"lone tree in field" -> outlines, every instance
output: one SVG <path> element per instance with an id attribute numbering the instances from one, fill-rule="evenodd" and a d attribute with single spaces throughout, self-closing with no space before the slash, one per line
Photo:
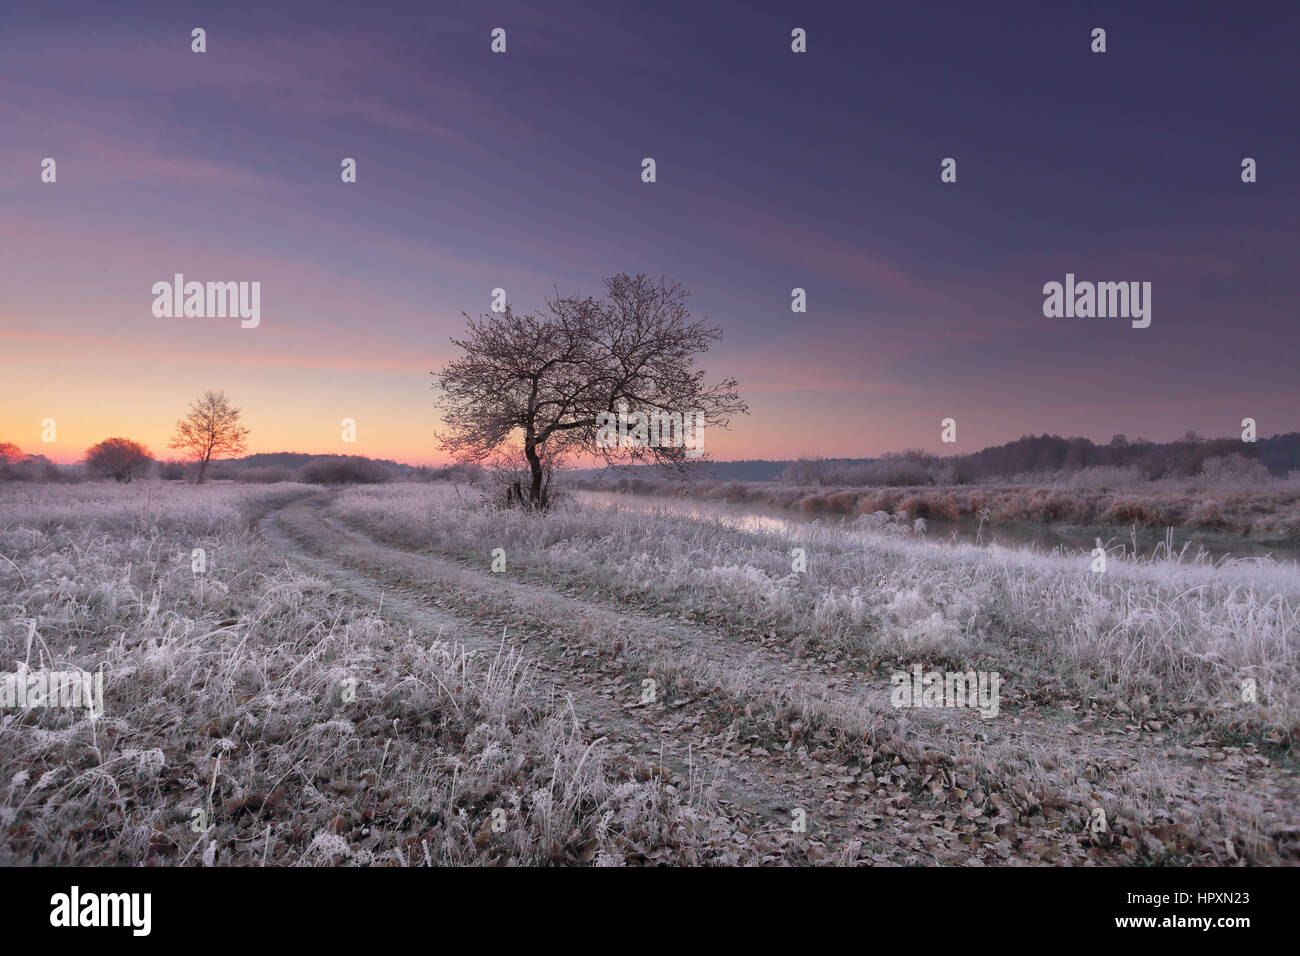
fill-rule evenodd
<path id="1" fill-rule="evenodd" d="M 85 455 L 85 466 L 93 474 L 111 478 L 119 482 L 129 483 L 133 478 L 145 475 L 154 460 L 148 448 L 132 440 L 119 437 L 113 437 L 104 440 L 88 449 Z"/>
<path id="2" fill-rule="evenodd" d="M 200 464 L 196 483 L 202 483 L 210 460 L 242 453 L 245 449 L 248 429 L 240 424 L 241 410 L 233 407 L 224 392 L 209 390 L 190 404 L 190 411 L 177 422 L 176 431 L 169 443 L 169 448 L 177 449 Z"/>
<path id="3" fill-rule="evenodd" d="M 684 303 L 688 293 L 677 283 L 619 274 L 605 280 L 605 295 L 599 299 L 574 295 L 546 300 L 543 312 L 518 315 L 510 308 L 467 321 L 467 335 L 451 342 L 466 353 L 433 375 L 448 432 L 438 435 L 441 446 L 459 460 L 479 462 L 522 438 L 522 455 L 531 477 L 525 504 L 543 509 L 547 502 L 544 462 L 575 451 L 596 455 L 610 464 L 643 461 L 676 465 L 703 452 L 679 442 L 683 414 L 709 426 L 726 427 L 730 415 L 748 412 L 733 378 L 706 386 L 703 371 L 693 367 L 697 356 L 721 339 L 721 331 L 692 318 Z M 648 429 L 622 429 L 619 424 L 628 411 L 657 419 Z M 668 441 L 655 441 L 658 419 L 676 415 L 677 431 Z"/>

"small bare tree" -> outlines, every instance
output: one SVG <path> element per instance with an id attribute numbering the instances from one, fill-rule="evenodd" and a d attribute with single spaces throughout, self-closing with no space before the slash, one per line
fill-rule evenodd
<path id="1" fill-rule="evenodd" d="M 204 480 L 208 464 L 212 459 L 240 454 L 245 450 L 248 431 L 240 422 L 241 410 L 232 406 L 223 391 L 208 390 L 190 404 L 189 412 L 177 422 L 176 431 L 167 447 L 179 450 L 199 464 L 197 484 Z"/>
<path id="2" fill-rule="evenodd" d="M 152 463 L 152 455 L 147 447 L 132 440 L 119 437 L 113 437 L 104 440 L 88 449 L 85 455 L 85 465 L 90 473 L 112 478 L 118 482 L 129 483 L 133 478 L 145 475 Z"/>
<path id="3" fill-rule="evenodd" d="M 829 466 L 822 456 L 809 457 L 805 456 L 790 463 L 783 471 L 781 477 L 783 481 L 798 484 L 801 488 L 814 483 L 822 486 L 827 485 Z"/>
<path id="4" fill-rule="evenodd" d="M 706 425 L 726 428 L 730 415 L 748 412 L 731 378 L 714 385 L 704 385 L 704 372 L 694 367 L 696 357 L 722 338 L 720 330 L 692 319 L 684 303 L 688 293 L 677 283 L 619 274 L 605 280 L 605 295 L 600 299 L 573 295 L 546 300 L 543 312 L 518 315 L 510 307 L 477 320 L 467 317 L 466 337 L 451 341 L 465 353 L 434 374 L 447 431 L 438 436 L 441 446 L 462 461 L 482 461 L 512 441 L 520 441 L 530 476 L 526 504 L 537 509 L 547 505 L 545 457 L 581 453 L 602 457 L 608 464 L 649 461 L 680 466 L 695 454 L 681 442 L 609 441 L 610 420 L 629 409 L 642 414 L 695 415 Z"/>

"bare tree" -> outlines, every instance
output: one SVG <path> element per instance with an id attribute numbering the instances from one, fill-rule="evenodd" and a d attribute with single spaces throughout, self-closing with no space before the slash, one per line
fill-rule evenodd
<path id="1" fill-rule="evenodd" d="M 827 484 L 829 472 L 829 465 L 821 455 L 812 457 L 804 456 L 790 463 L 783 471 L 781 477 L 783 481 L 793 483 L 803 487 L 813 483 L 823 486 Z"/>
<path id="2" fill-rule="evenodd" d="M 522 442 L 511 442 L 500 446 L 486 462 L 485 476 L 501 496 L 500 500 L 507 506 L 517 506 L 531 507 L 532 503 L 526 490 L 532 483 L 531 465 L 523 451 Z M 544 505 L 552 501 L 551 488 L 554 473 L 568 462 L 558 443 L 549 442 L 541 445 L 538 451 L 542 472 L 542 480 L 538 500 Z"/>
<path id="3" fill-rule="evenodd" d="M 104 440 L 89 448 L 85 455 L 85 464 L 90 473 L 112 478 L 117 481 L 128 483 L 134 478 L 146 474 L 153 461 L 151 453 L 147 447 L 130 439 L 113 437 Z"/>
<path id="4" fill-rule="evenodd" d="M 176 431 L 169 443 L 169 448 L 177 449 L 197 461 L 199 465 L 197 483 L 203 482 L 210 459 L 240 454 L 245 450 L 248 429 L 240 424 L 241 410 L 233 407 L 223 391 L 208 390 L 190 404 L 189 412 L 177 422 Z"/>
<path id="5" fill-rule="evenodd" d="M 23 480 L 29 478 L 31 470 L 28 466 L 33 457 L 25 455 L 17 445 L 9 442 L 0 441 L 0 480 Z"/>
<path id="6" fill-rule="evenodd" d="M 511 308 L 474 320 L 467 315 L 467 336 L 451 341 L 465 353 L 434 374 L 447 431 L 438 436 L 441 446 L 462 461 L 482 461 L 509 442 L 522 440 L 522 453 L 529 470 L 528 506 L 546 507 L 545 454 L 557 459 L 570 452 L 602 457 L 608 464 L 649 461 L 679 466 L 696 453 L 682 442 L 645 441 L 619 433 L 619 440 L 609 442 L 611 419 L 628 411 L 646 415 L 697 415 L 704 425 L 726 428 L 730 415 L 748 412 L 732 379 L 705 386 L 703 371 L 694 367 L 696 357 L 722 338 L 720 330 L 692 319 L 684 303 L 688 293 L 677 283 L 619 274 L 605 280 L 605 296 L 599 299 L 574 295 L 546 300 L 543 312 L 518 315 Z"/>

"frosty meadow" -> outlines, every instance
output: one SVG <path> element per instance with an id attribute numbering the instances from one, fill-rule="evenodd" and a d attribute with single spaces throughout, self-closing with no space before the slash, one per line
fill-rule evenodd
<path id="1" fill-rule="evenodd" d="M 0 487 L 0 599 L 15 612 L 0 634 L 3 658 L 73 671 L 103 670 L 104 714 L 49 708 L 4 710 L 0 764 L 15 769 L 0 814 L 5 862 L 251 864 L 608 863 L 1293 862 L 1300 832 L 1290 745 L 1299 722 L 1300 573 L 1292 562 L 1116 558 L 1097 576 L 1085 551 L 1048 553 L 925 541 L 887 520 L 833 526 L 772 522 L 749 530 L 706 517 L 559 502 L 543 514 L 499 506 L 490 490 L 442 482 L 325 490 L 313 486 L 152 483 Z M 948 707 L 945 683 L 922 687 L 921 707 L 897 707 L 898 672 L 968 674 L 964 706 Z M 492 551 L 510 559 L 494 574 Z M 194 547 L 209 556 L 196 572 Z M 930 832 L 940 818 L 951 838 Z"/>

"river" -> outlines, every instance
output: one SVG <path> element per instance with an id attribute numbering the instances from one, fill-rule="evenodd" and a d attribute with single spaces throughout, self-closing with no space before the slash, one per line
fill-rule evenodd
<path id="1" fill-rule="evenodd" d="M 981 530 L 978 521 L 952 521 L 930 520 L 924 533 L 928 540 L 1000 545 L 1020 549 L 1046 551 L 1092 551 L 1098 538 L 1111 552 L 1120 547 L 1145 557 L 1184 553 L 1190 559 L 1203 549 L 1212 559 L 1270 557 L 1283 561 L 1300 561 L 1300 548 L 1261 544 L 1248 538 L 1225 534 L 1175 529 L 1168 531 L 1138 527 L 1135 534 L 1132 526 L 1083 528 L 1065 525 L 994 525 L 986 522 Z M 680 497 L 579 490 L 573 493 L 579 502 L 646 512 L 659 511 L 692 518 L 714 518 L 732 527 L 750 530 L 784 530 L 787 526 L 819 522 L 832 526 L 854 520 L 833 516 L 805 515 L 777 507 L 747 502 L 727 502 Z"/>

